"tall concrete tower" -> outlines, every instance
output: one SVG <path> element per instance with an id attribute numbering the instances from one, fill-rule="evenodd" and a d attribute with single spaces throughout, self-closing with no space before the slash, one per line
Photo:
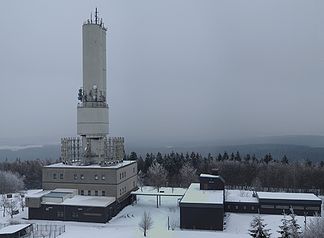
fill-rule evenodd
<path id="1" fill-rule="evenodd" d="M 107 138 L 108 131 L 108 109 L 106 87 L 106 29 L 101 18 L 99 20 L 97 8 L 93 20 L 92 16 L 82 25 L 83 55 L 83 87 L 79 89 L 78 98 L 80 101 L 77 108 L 77 132 L 80 138 L 66 138 L 62 139 L 62 158 L 69 162 L 80 161 L 85 164 L 90 164 L 95 163 L 106 164 L 115 161 L 122 160 L 124 148 L 123 144 L 124 139 L 120 137 L 114 138 Z"/>

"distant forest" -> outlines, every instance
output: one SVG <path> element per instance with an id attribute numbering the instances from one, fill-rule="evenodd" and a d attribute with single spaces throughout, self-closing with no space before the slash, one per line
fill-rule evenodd
<path id="1" fill-rule="evenodd" d="M 215 155 L 209 154 L 205 157 L 198 153 L 175 153 L 163 154 L 159 153 L 153 154 L 147 154 L 145 158 L 137 157 L 134 151 L 126 158 L 132 160 L 137 160 L 139 172 L 144 184 L 152 185 L 153 177 L 150 168 L 155 164 L 160 165 L 164 169 L 161 173 L 166 175 L 166 181 L 169 186 L 188 186 L 188 175 L 190 181 L 198 181 L 198 175 L 202 173 L 213 173 L 212 169 L 217 169 L 219 174 L 224 178 L 228 187 L 253 188 L 257 190 L 269 190 L 296 191 L 324 193 L 324 160 L 317 163 L 307 160 L 302 162 L 294 161 L 290 161 L 285 155 L 279 160 L 273 159 L 271 154 L 266 154 L 260 158 L 253 155 L 247 154 L 243 156 L 238 152 L 229 154 L 227 152 Z"/>
<path id="2" fill-rule="evenodd" d="M 219 174 L 223 176 L 228 187 L 247 188 L 253 188 L 257 190 L 271 190 L 276 189 L 290 191 L 310 191 L 324 194 L 324 161 L 317 162 L 315 163 L 309 160 L 301 162 L 299 161 L 291 161 L 285 155 L 279 160 L 274 159 L 270 153 L 260 157 L 248 154 L 242 155 L 238 152 L 229 154 L 226 152 L 217 155 L 211 154 L 204 156 L 198 153 L 169 153 L 165 154 L 159 153 L 147 153 L 145 157 L 137 156 L 136 152 L 132 152 L 124 157 L 128 160 L 136 160 L 138 164 L 139 180 L 139 186 L 146 185 L 152 185 L 158 188 L 162 186 L 186 187 L 192 182 L 198 181 L 199 174 L 204 173 L 212 173 L 213 169 L 217 169 Z M 12 162 L 8 161 L 0 162 L 0 170 L 5 171 L 10 171 L 22 177 L 26 189 L 41 188 L 42 167 L 56 161 L 44 160 L 34 160 L 22 161 L 18 159 Z"/>

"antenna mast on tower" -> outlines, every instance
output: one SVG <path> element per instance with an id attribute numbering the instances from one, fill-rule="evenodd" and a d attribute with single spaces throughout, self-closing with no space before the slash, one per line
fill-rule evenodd
<path id="1" fill-rule="evenodd" d="M 98 10 L 96 7 L 95 12 L 95 24 L 98 24 Z"/>

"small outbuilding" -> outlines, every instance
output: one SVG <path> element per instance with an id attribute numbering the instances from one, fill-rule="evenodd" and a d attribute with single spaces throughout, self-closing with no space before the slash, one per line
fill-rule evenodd
<path id="1" fill-rule="evenodd" d="M 181 200 L 179 204 L 180 208 L 180 229 L 195 229 L 218 230 L 223 230 L 224 216 L 224 180 L 220 176 L 203 174 L 200 177 L 200 183 L 192 183 Z"/>
<path id="2" fill-rule="evenodd" d="M 322 200 L 314 194 L 308 193 L 291 193 L 269 192 L 257 192 L 257 197 L 259 202 L 260 208 L 260 214 L 282 214 L 284 213 L 289 214 L 292 208 L 296 215 L 306 216 L 321 215 L 321 208 Z"/>
<path id="3" fill-rule="evenodd" d="M 13 225 L 9 225 L 4 227 L 0 229 L 0 238 L 19 238 L 28 237 L 31 235 L 32 229 L 32 224 L 17 224 Z"/>

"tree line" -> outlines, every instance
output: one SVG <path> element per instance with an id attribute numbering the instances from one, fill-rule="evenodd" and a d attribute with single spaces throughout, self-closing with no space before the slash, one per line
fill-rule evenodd
<path id="1" fill-rule="evenodd" d="M 51 161 L 47 160 L 30 160 L 22 161 L 18 159 L 13 162 L 3 161 L 5 162 L 0 162 L 0 171 L 4 171 L 13 173 L 13 174 L 18 176 L 22 181 L 23 183 L 23 188 L 21 189 L 31 189 L 42 188 L 42 167 L 51 163 Z M 4 191 L 6 193 L 9 191 Z M 0 190 L 0 194 L 2 193 Z"/>
<path id="2" fill-rule="evenodd" d="M 212 169 L 217 169 L 219 173 L 225 180 L 227 186 L 231 186 L 252 187 L 256 189 L 273 188 L 281 188 L 293 191 L 295 189 L 307 190 L 316 189 L 322 194 L 324 193 L 324 162 L 314 163 L 311 161 L 290 161 L 285 155 L 279 160 L 273 158 L 271 154 L 267 154 L 261 157 L 257 157 L 254 155 L 247 154 L 243 156 L 238 152 L 230 154 L 226 152 L 222 154 L 203 156 L 198 153 L 170 153 L 166 154 L 156 153 L 147 153 L 145 158 L 138 156 L 134 151 L 125 157 L 130 160 L 136 160 L 138 164 L 138 169 L 140 177 L 140 183 L 147 185 L 155 185 L 155 180 L 158 180 L 159 185 L 165 185 L 177 187 L 187 187 L 191 182 L 198 181 L 198 175 L 202 173 L 212 173 Z"/>

